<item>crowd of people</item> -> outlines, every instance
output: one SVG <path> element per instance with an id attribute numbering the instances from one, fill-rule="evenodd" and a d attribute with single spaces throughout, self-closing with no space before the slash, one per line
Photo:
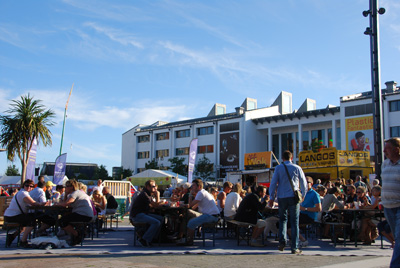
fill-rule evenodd
<path id="1" fill-rule="evenodd" d="M 70 245 L 80 244 L 85 234 L 70 223 L 77 222 L 88 222 L 98 220 L 97 215 L 103 215 L 107 213 L 114 214 L 118 206 L 118 204 L 115 199 L 110 193 L 109 187 L 103 187 L 102 180 L 99 180 L 97 185 L 90 196 L 87 192 L 87 185 L 73 179 L 66 182 L 65 185 L 55 185 L 49 181 L 45 182 L 44 176 L 39 176 L 36 186 L 32 180 L 25 180 L 20 190 L 15 193 L 9 206 L 4 213 L 5 225 L 9 222 L 18 223 L 23 227 L 22 230 L 23 235 L 19 244 L 22 247 L 30 247 L 28 237 L 37 226 L 34 235 L 36 237 L 48 234 L 49 228 L 57 224 L 62 228 L 56 235 L 65 238 L 66 236 Z M 13 233 L 9 233 L 6 243 L 9 247 L 21 231 L 17 230 Z M 57 206 L 57 210 L 45 210 L 45 212 L 36 210 L 35 207 L 52 206 Z M 59 211 L 63 211 L 60 219 L 58 219 Z M 64 210 L 61 208 L 69 208 L 69 210 Z"/>
<path id="2" fill-rule="evenodd" d="M 322 230 L 323 236 L 337 241 L 342 234 L 339 229 L 335 234 L 330 232 L 330 222 L 336 221 L 349 223 L 350 228 L 358 227 L 358 237 L 349 237 L 370 246 L 380 234 L 386 237 L 392 244 L 394 251 L 392 263 L 398 263 L 399 241 L 400 204 L 399 195 L 400 138 L 393 138 L 385 142 L 384 154 L 387 158 L 382 166 L 382 178 L 388 186 L 383 188 L 377 179 L 370 185 L 360 176 L 356 176 L 355 180 L 339 178 L 335 181 L 328 180 L 324 182 L 305 175 L 302 169 L 292 162 L 292 153 L 286 150 L 282 156 L 282 163 L 276 167 L 269 188 L 257 184 L 255 177 L 249 177 L 241 183 L 233 184 L 226 181 L 221 188 L 207 186 L 199 179 L 160 191 L 154 180 L 149 180 L 126 202 L 131 204 L 123 216 L 130 214 L 131 222 L 147 223 L 149 227 L 139 234 L 139 243 L 145 247 L 151 247 L 154 240 L 158 238 L 162 227 L 166 223 L 171 233 L 168 237 L 179 245 L 192 245 L 196 229 L 204 223 L 217 223 L 222 217 L 227 221 L 233 220 L 250 223 L 254 226 L 249 246 L 264 246 L 258 241 L 262 233 L 276 232 L 279 237 L 279 250 L 283 251 L 290 239 L 291 253 L 298 254 L 302 252 L 301 248 L 306 247 L 309 243 L 299 232 L 299 226 L 317 224 Z M 60 207 L 72 207 L 72 211 L 61 218 L 60 225 L 63 230 L 72 237 L 71 244 L 79 243 L 83 235 L 70 224 L 74 221 L 89 222 L 98 214 L 115 213 L 118 205 L 109 188 L 103 186 L 100 179 L 91 196 L 86 193 L 87 186 L 74 180 L 68 181 L 65 186 L 55 185 L 40 178 L 36 186 L 30 179 L 25 181 L 20 191 L 7 191 L 2 188 L 0 194 L 14 196 L 9 207 L 5 212 L 5 221 L 18 222 L 24 226 L 21 246 L 29 246 L 27 239 L 35 224 L 40 223 L 39 234 L 54 224 L 55 220 L 51 215 L 36 215 L 35 219 L 29 211 L 34 207 L 50 205 L 55 199 Z M 165 217 L 155 211 L 168 203 L 172 206 L 185 208 L 186 216 L 176 215 Z M 374 217 L 374 210 L 383 210 L 388 221 L 377 222 Z M 346 209 L 365 211 L 355 218 L 353 213 L 346 213 Z M 266 208 L 276 208 L 278 215 L 265 214 Z M 18 233 L 10 234 L 7 244 L 11 243 Z M 355 226 L 359 222 L 361 226 Z"/>

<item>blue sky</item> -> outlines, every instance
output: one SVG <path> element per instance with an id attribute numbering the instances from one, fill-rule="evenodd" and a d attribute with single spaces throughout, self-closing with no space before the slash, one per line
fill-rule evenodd
<path id="1" fill-rule="evenodd" d="M 340 96 L 371 90 L 369 37 L 363 34 L 370 20 L 362 16 L 362 11 L 369 9 L 369 0 L 298 0 L 194 1 L 126 1 L 40 0 L 0 1 L 0 114 L 8 109 L 10 101 L 28 93 L 56 112 L 55 126 L 51 128 L 54 145 L 50 148 L 38 147 L 37 164 L 55 160 L 59 152 L 64 108 L 71 86 L 76 83 L 69 104 L 62 152 L 68 153 L 68 162 L 96 163 L 105 165 L 111 174 L 111 167 L 121 165 L 121 139 L 123 133 L 139 123 L 150 124 L 158 120 L 170 122 L 185 119 L 206 116 L 214 103 L 227 104 L 227 112 L 232 112 L 247 97 L 258 99 L 258 108 L 270 106 L 281 90 L 293 93 L 293 108 L 297 110 L 307 97 L 316 100 L 318 110 L 330 104 L 339 105 Z M 400 57 L 400 2 L 396 0 L 380 1 L 380 6 L 386 7 L 386 14 L 380 17 L 381 81 L 400 81 L 399 67 Z M 0 175 L 4 173 L 9 164 L 4 153 L 0 153 Z M 20 168 L 19 158 L 13 162 Z"/>

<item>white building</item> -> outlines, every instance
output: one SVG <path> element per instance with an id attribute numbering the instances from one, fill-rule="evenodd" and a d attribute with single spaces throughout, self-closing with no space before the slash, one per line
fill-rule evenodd
<path id="1" fill-rule="evenodd" d="M 204 154 L 215 165 L 216 177 L 224 177 L 227 171 L 239 169 L 244 169 L 244 154 L 254 152 L 273 151 L 278 160 L 284 150 L 293 151 L 295 162 L 299 152 L 317 147 L 335 147 L 342 150 L 352 150 L 352 145 L 357 144 L 356 136 L 364 135 L 365 149 L 370 149 L 372 158 L 374 154 L 373 143 L 372 107 L 371 92 L 367 92 L 341 97 L 340 102 L 340 107 L 329 105 L 323 109 L 316 109 L 316 100 L 306 99 L 298 110 L 292 110 L 292 94 L 282 91 L 272 105 L 266 108 L 257 108 L 257 100 L 248 97 L 234 113 L 226 113 L 226 106 L 222 104 L 215 104 L 208 116 L 200 118 L 169 123 L 158 121 L 151 125 L 138 125 L 122 134 L 122 167 L 131 169 L 136 173 L 144 170 L 146 162 L 156 159 L 160 165 L 169 166 L 169 159 L 176 156 L 185 158 L 187 163 L 190 141 L 194 138 L 198 138 L 198 160 Z M 400 136 L 400 91 L 395 82 L 386 82 L 386 89 L 382 90 L 384 138 Z"/>

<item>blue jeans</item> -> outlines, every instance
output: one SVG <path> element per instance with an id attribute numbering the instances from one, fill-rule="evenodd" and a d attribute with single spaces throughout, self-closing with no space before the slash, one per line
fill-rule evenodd
<path id="1" fill-rule="evenodd" d="M 295 201 L 294 197 L 290 197 L 288 198 L 278 198 L 279 210 L 279 240 L 280 244 L 286 244 L 287 225 L 288 217 L 289 216 L 290 223 L 291 227 L 291 249 L 295 251 L 298 247 L 299 239 L 299 224 L 300 204 Z"/>
<path id="2" fill-rule="evenodd" d="M 395 239 L 395 246 L 393 250 L 393 253 L 390 265 L 390 268 L 399 268 L 400 266 L 400 207 L 395 207 L 397 208 L 384 208 L 385 217 L 389 224 L 393 235 Z"/>
<path id="3" fill-rule="evenodd" d="M 158 237 L 161 228 L 162 220 L 163 222 L 163 217 L 159 215 L 152 214 L 138 213 L 134 219 L 135 221 L 140 222 L 148 223 L 150 226 L 145 233 L 142 238 L 148 242 L 151 243 L 153 239 L 157 234 Z"/>
<path id="4" fill-rule="evenodd" d="M 197 227 L 204 223 L 215 223 L 217 222 L 219 218 L 218 217 L 206 214 L 203 214 L 198 217 L 194 218 L 190 220 L 189 221 L 187 226 L 188 228 L 193 230 Z"/>

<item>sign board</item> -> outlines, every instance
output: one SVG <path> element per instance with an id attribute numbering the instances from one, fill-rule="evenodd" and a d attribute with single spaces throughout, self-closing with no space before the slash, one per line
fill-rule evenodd
<path id="1" fill-rule="evenodd" d="M 272 152 L 268 151 L 269 152 L 263 152 L 249 153 L 245 154 L 244 165 L 247 166 L 265 165 L 264 169 L 265 168 L 271 168 L 271 164 Z"/>
<path id="2" fill-rule="evenodd" d="M 374 150 L 373 120 L 373 116 L 365 116 L 363 117 L 349 118 L 345 120 L 346 132 L 346 149 L 352 151 L 366 151 L 370 152 L 370 155 L 373 156 L 375 155 Z"/>
<path id="3" fill-rule="evenodd" d="M 370 167 L 370 155 L 369 151 L 356 151 L 336 150 L 336 148 L 328 148 L 323 150 L 320 152 L 304 151 L 299 153 L 299 164 L 302 168 L 319 167 L 336 166 L 340 166 L 353 167 L 351 166 L 360 167 Z"/>

